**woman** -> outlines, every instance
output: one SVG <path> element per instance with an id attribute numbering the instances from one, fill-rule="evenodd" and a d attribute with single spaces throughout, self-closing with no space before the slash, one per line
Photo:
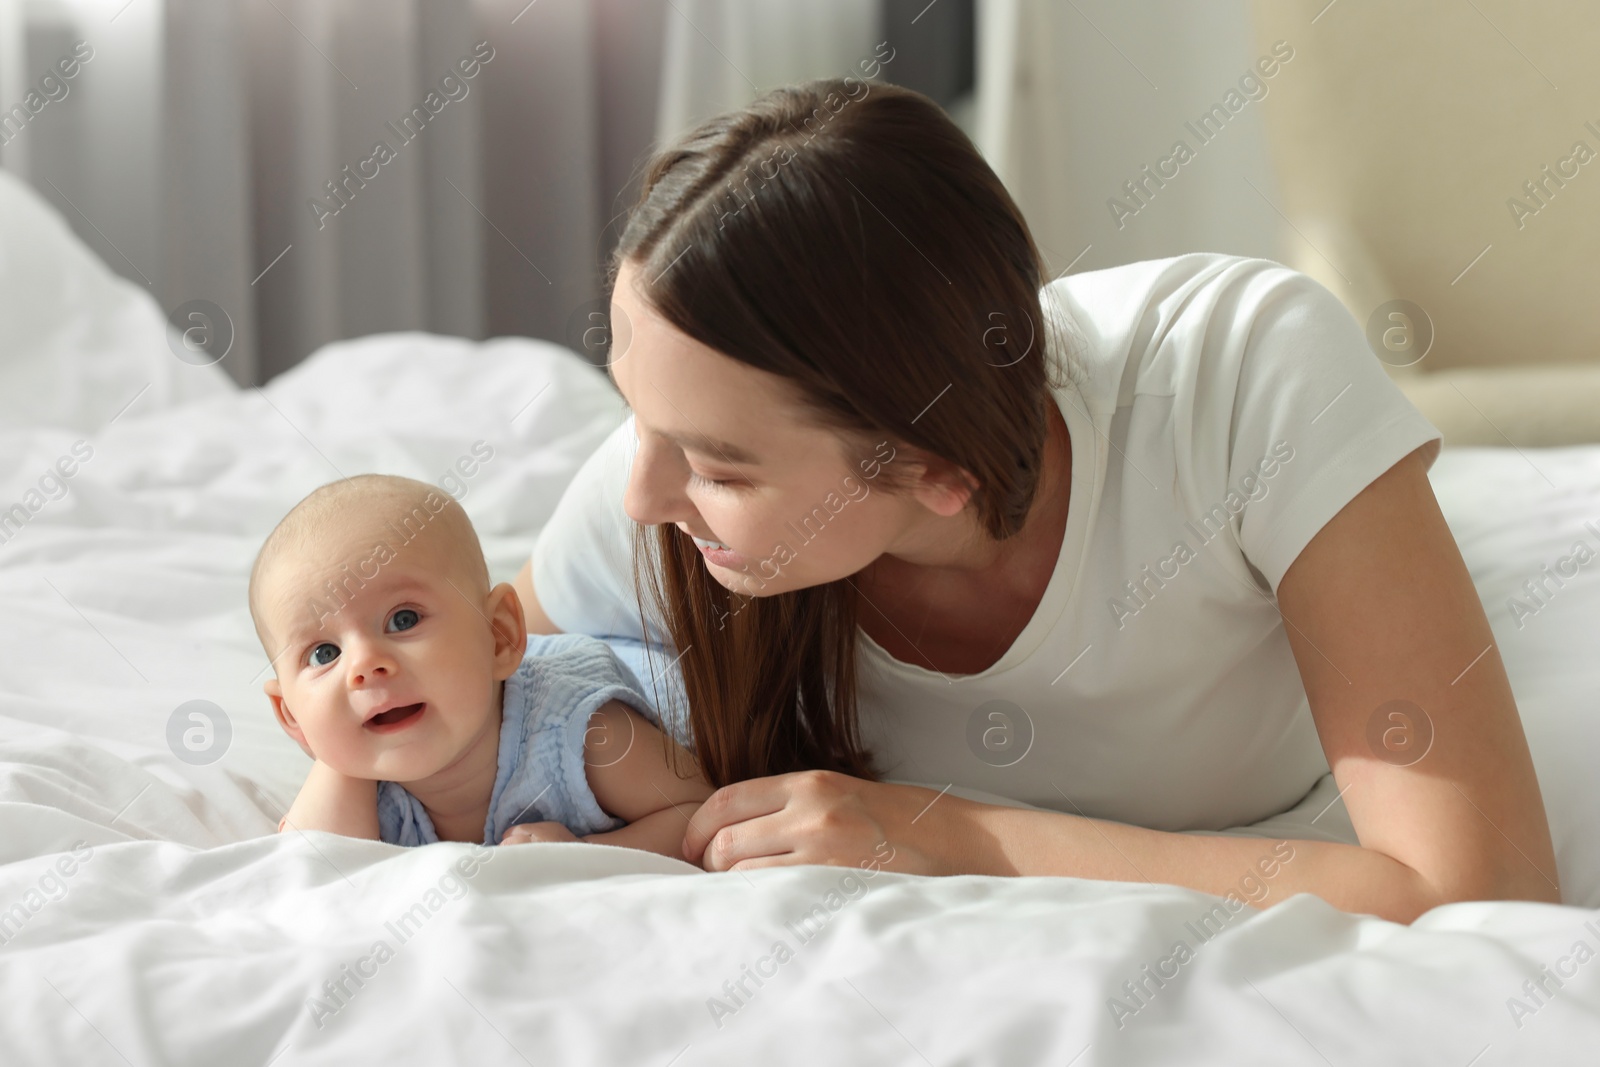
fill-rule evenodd
<path id="1" fill-rule="evenodd" d="M 1050 875 L 1173 883 L 1223 895 L 1247 879 L 1266 879 L 1266 904 L 1305 890 L 1342 908 L 1407 921 L 1440 903 L 1471 899 L 1560 900 L 1548 827 L 1516 707 L 1483 610 L 1426 478 L 1441 438 L 1390 382 L 1342 305 L 1309 278 L 1270 262 L 1202 253 L 1069 276 L 1049 283 L 1024 219 L 967 137 L 922 95 L 847 78 L 782 89 L 705 124 L 654 156 L 612 264 L 613 380 L 633 412 L 577 474 L 517 581 L 532 632 L 578 631 L 651 643 L 650 671 L 682 691 L 673 727 L 718 787 L 685 837 L 684 856 L 714 871 L 800 863 L 883 865 L 902 872 Z"/>

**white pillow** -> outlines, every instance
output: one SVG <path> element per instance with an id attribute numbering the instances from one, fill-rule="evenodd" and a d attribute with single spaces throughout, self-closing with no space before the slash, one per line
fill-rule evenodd
<path id="1" fill-rule="evenodd" d="M 1491 625 L 1522 718 L 1549 819 L 1564 903 L 1600 908 L 1600 778 L 1592 766 L 1600 745 L 1600 658 L 1594 654 L 1594 624 L 1600 608 L 1600 445 L 1563 448 L 1444 448 L 1430 472 L 1430 482 L 1457 541 Z M 1524 583 L 1531 583 L 1545 591 L 1532 597 Z"/>
<path id="2" fill-rule="evenodd" d="M 29 185 L 0 169 L 0 422 L 9 425 L 50 425 L 93 434 L 126 407 L 131 416 L 234 390 L 233 382 L 218 365 L 201 366 L 178 359 L 169 345 L 165 313 L 147 291 L 113 273 Z"/>

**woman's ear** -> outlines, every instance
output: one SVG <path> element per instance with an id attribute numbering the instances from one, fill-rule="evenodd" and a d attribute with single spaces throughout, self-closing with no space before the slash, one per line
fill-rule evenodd
<path id="1" fill-rule="evenodd" d="M 262 689 L 272 703 L 275 716 L 284 730 L 302 749 L 310 758 L 316 758 L 306 741 L 303 730 L 295 719 L 283 698 L 281 685 L 277 677 L 266 679 Z"/>
<path id="2" fill-rule="evenodd" d="M 976 490 L 977 482 L 968 472 L 944 459 L 918 451 L 906 457 L 906 464 L 913 469 L 914 483 L 910 492 L 925 507 L 942 517 L 951 517 L 961 513 Z"/>
<path id="3" fill-rule="evenodd" d="M 521 664 L 527 645 L 526 621 L 518 594 L 510 583 L 501 583 L 491 590 L 487 600 L 485 613 L 489 620 L 494 641 L 494 676 L 497 681 L 510 677 Z"/>

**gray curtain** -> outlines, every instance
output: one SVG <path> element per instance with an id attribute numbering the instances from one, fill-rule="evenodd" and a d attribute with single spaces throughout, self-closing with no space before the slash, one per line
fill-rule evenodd
<path id="1" fill-rule="evenodd" d="M 637 169 L 654 144 L 785 81 L 852 73 L 888 38 L 896 55 L 879 76 L 929 93 L 972 129 L 974 0 L 823 0 L 802 6 L 786 0 L 116 0 L 0 0 L 0 107 L 9 106 L 81 40 L 93 53 L 61 98 L 0 148 L 0 164 L 32 183 L 112 269 L 147 289 L 169 315 L 197 300 L 219 307 L 234 340 L 221 365 L 241 384 L 262 383 L 331 341 L 382 331 L 419 330 L 474 338 L 525 334 L 579 348 L 600 294 L 603 265 L 637 189 Z"/>
<path id="2" fill-rule="evenodd" d="M 567 323 L 597 297 L 613 216 L 627 206 L 632 167 L 652 146 L 661 67 L 662 0 L 140 0 L 128 6 L 0 0 L 0 87 L 22 92 L 80 39 L 95 51 L 61 102 L 53 102 L 0 152 L 0 163 L 30 181 L 114 270 L 147 287 L 167 311 L 198 299 L 217 304 L 231 322 L 236 341 L 222 365 L 241 383 L 263 382 L 329 341 L 380 331 L 419 330 L 470 337 L 526 335 L 567 342 Z"/>

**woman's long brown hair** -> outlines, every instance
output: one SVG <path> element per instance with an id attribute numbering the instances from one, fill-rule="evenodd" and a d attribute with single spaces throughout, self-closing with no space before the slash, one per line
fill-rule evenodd
<path id="1" fill-rule="evenodd" d="M 938 458 L 965 472 L 975 489 L 968 505 L 997 541 L 1018 533 L 1035 497 L 1048 430 L 1053 342 L 1039 299 L 1046 271 L 1024 219 L 1002 184 L 961 129 L 930 98 L 900 87 L 844 77 L 779 88 L 739 110 L 709 119 L 647 160 L 640 195 L 609 264 L 608 290 L 623 260 L 633 264 L 651 307 L 680 332 L 730 358 L 788 380 L 807 416 L 838 433 L 852 454 L 867 457 L 886 440 L 903 460 Z M 635 530 L 633 564 L 643 629 L 647 601 L 678 652 L 695 756 L 713 786 L 802 769 L 830 769 L 873 780 L 880 775 L 857 730 L 857 590 L 854 577 L 751 599 L 730 592 L 710 575 L 691 539 L 670 522 Z M 878 488 L 903 489 L 910 464 L 890 462 L 882 466 Z"/>

